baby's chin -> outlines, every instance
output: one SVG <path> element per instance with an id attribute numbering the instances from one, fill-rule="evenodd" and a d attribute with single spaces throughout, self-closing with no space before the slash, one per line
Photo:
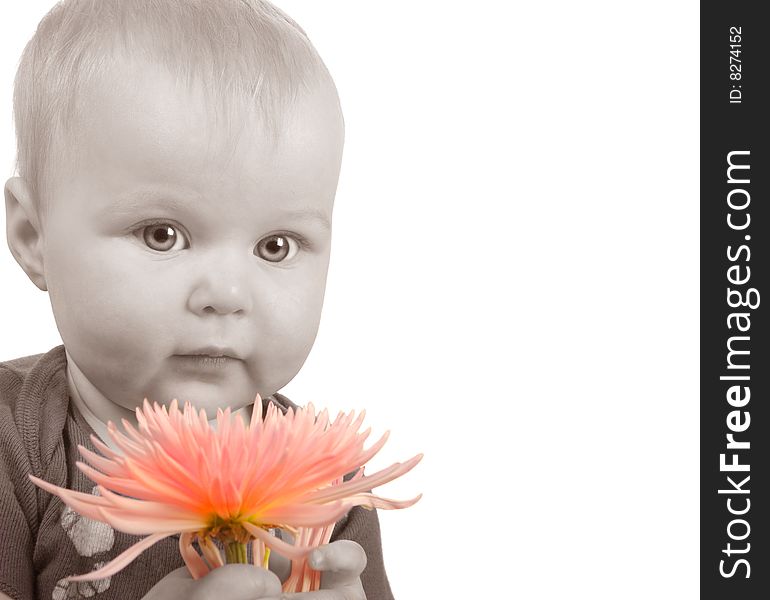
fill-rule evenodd
<path id="1" fill-rule="evenodd" d="M 205 410 L 208 420 L 216 418 L 218 408 L 224 410 L 229 407 L 234 412 L 254 403 L 257 393 L 250 386 L 236 385 L 236 382 L 219 383 L 191 380 L 165 385 L 146 396 L 151 403 L 156 402 L 160 405 L 169 407 L 173 400 L 176 399 L 181 410 L 188 401 L 196 411 Z"/>

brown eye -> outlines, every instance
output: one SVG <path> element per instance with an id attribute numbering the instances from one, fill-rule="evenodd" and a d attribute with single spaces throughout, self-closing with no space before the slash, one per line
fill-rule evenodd
<path id="1" fill-rule="evenodd" d="M 143 229 L 143 238 L 146 245 L 154 250 L 162 252 L 187 248 L 185 236 L 173 226 L 167 223 L 149 225 Z"/>
<path id="2" fill-rule="evenodd" d="M 256 253 L 259 257 L 271 262 L 281 262 L 293 258 L 298 249 L 298 242 L 289 236 L 280 234 L 275 234 L 266 237 L 259 241 L 256 248 Z"/>

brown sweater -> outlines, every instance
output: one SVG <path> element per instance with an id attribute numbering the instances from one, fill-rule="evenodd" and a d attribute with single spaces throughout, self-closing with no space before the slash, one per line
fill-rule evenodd
<path id="1" fill-rule="evenodd" d="M 97 569 L 142 538 L 119 532 L 104 524 L 82 517 L 65 506 L 59 499 L 36 487 L 27 477 L 30 473 L 56 485 L 92 494 L 96 486 L 74 466 L 79 457 L 78 444 L 95 451 L 89 435 L 95 433 L 70 401 L 66 381 L 66 358 L 63 346 L 58 346 L 47 353 L 0 363 L 0 590 L 15 600 L 74 600 L 84 598 L 99 600 L 139 600 L 164 576 L 183 565 L 178 548 L 178 535 L 162 540 L 144 552 L 131 564 L 110 578 L 92 582 L 65 582 L 63 578 Z M 393 600 L 383 565 L 379 525 L 375 511 L 354 508 L 336 527 L 332 539 L 351 539 L 362 545 L 369 560 L 362 579 L 368 600 Z M 292 403 L 277 393 L 265 402 L 274 402 L 285 410 Z"/>

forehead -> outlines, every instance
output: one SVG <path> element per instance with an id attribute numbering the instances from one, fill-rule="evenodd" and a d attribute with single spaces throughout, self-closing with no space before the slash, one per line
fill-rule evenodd
<path id="1" fill-rule="evenodd" d="M 96 81 L 83 94 L 75 146 L 78 159 L 69 172 L 72 177 L 85 178 L 108 193 L 143 184 L 182 185 L 203 193 L 225 185 L 231 192 L 242 186 L 264 197 L 291 189 L 295 195 L 333 199 L 342 151 L 344 129 L 336 91 L 328 79 L 314 90 L 302 92 L 289 107 L 266 115 L 256 106 L 235 100 L 231 101 L 218 90 L 208 91 L 199 86 L 187 86 L 179 83 L 159 68 L 139 63 L 127 63 Z"/>

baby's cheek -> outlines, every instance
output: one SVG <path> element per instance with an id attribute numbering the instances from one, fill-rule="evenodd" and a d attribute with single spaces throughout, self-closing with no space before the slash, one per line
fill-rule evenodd
<path id="1" fill-rule="evenodd" d="M 147 347 L 160 339 L 168 339 L 174 321 L 167 317 L 170 303 L 169 290 L 173 289 L 147 272 L 141 273 L 107 255 L 95 253 L 69 254 L 64 252 L 55 261 L 56 281 L 51 290 L 51 299 L 64 342 L 69 346 L 82 345 L 99 351 L 105 361 L 119 356 L 122 361 L 130 363 L 147 351 Z"/>
<path id="2" fill-rule="evenodd" d="M 320 320 L 320 316 L 323 297 L 323 289 L 308 282 L 294 293 L 284 294 L 280 303 L 275 307 L 274 322 L 279 325 L 284 334 L 290 336 L 298 341 L 310 338 L 311 343 L 317 332 Z"/>
<path id="3" fill-rule="evenodd" d="M 264 333 L 264 349 L 268 350 L 263 357 L 263 365 L 267 362 L 273 363 L 273 368 L 285 372 L 284 379 L 293 377 L 307 358 L 316 336 L 320 320 L 321 301 L 316 294 L 304 289 L 305 293 L 283 294 L 271 303 L 261 328 Z"/>
<path id="4" fill-rule="evenodd" d="M 168 324 L 168 314 L 171 303 L 169 282 L 157 281 L 148 276 L 138 277 L 129 270 L 124 270 L 122 274 L 109 271 L 101 273 L 96 272 L 81 293 L 84 303 L 87 307 L 89 316 L 100 326 L 127 337 L 149 333 L 148 329 L 162 336 L 164 326 Z"/>

